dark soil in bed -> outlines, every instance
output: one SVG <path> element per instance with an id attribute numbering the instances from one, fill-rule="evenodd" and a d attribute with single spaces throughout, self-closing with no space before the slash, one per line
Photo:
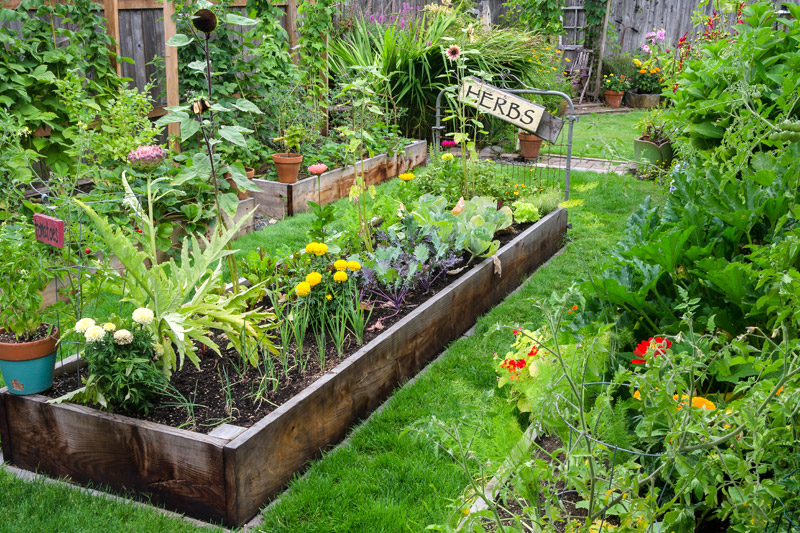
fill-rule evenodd
<path id="1" fill-rule="evenodd" d="M 273 376 L 279 379 L 274 387 L 275 380 L 266 372 L 263 361 L 258 369 L 248 364 L 233 350 L 223 351 L 220 357 L 209 350 L 200 360 L 199 369 L 190 363 L 174 373 L 170 381 L 169 393 L 158 397 L 153 407 L 147 415 L 122 412 L 117 413 L 144 420 L 205 433 L 224 423 L 248 428 L 303 390 L 360 348 L 350 334 L 345 338 L 343 356 L 339 356 L 333 341 L 329 335 L 325 347 L 324 368 L 320 362 L 320 351 L 310 327 L 302 351 L 308 358 L 308 364 L 302 372 L 295 364 L 296 346 L 290 345 L 290 368 L 284 373 L 279 356 L 274 356 L 275 368 Z M 430 298 L 470 270 L 465 268 L 457 274 L 444 276 L 437 281 L 428 293 L 411 293 L 400 313 L 394 316 L 395 310 L 375 304 L 364 334 L 364 344 L 368 343 Z M 56 378 L 53 388 L 43 394 L 55 399 L 82 386 L 81 377 L 87 377 L 83 370 L 80 376 L 74 372 Z M 521 224 L 497 235 L 497 239 L 504 245 L 533 224 Z M 227 344 L 224 339 L 216 335 L 215 342 L 221 346 Z M 383 324 L 381 329 L 372 328 L 379 320 Z M 276 348 L 280 349 L 280 339 L 275 339 Z"/>

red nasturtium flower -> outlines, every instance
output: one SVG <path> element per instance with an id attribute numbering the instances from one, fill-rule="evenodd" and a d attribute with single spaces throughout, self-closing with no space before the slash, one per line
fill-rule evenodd
<path id="1" fill-rule="evenodd" d="M 515 329 L 511 332 L 515 335 L 517 335 L 521 333 L 521 331 L 516 329 Z"/>
<path id="2" fill-rule="evenodd" d="M 660 337 L 652 337 L 645 341 L 641 341 L 633 351 L 634 356 L 636 356 L 632 361 L 633 364 L 644 364 L 647 362 L 645 357 L 651 350 L 654 357 L 665 353 L 665 350 L 671 348 L 672 342 L 668 339 Z"/>
<path id="3" fill-rule="evenodd" d="M 532 356 L 531 357 L 538 355 L 539 349 L 537 346 L 533 346 L 528 354 L 528 356 Z"/>

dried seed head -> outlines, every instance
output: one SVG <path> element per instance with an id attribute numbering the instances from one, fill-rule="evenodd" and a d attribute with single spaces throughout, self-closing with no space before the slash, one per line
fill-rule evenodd
<path id="1" fill-rule="evenodd" d="M 217 17 L 213 12 L 207 9 L 201 9 L 194 14 L 193 20 L 193 24 L 196 29 L 207 34 L 209 34 L 214 31 L 217 26 Z"/>

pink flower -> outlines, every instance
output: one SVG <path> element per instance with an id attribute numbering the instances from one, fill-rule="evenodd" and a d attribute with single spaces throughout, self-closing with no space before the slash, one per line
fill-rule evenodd
<path id="1" fill-rule="evenodd" d="M 461 48 L 457 45 L 453 44 L 447 49 L 445 53 L 448 59 L 454 61 L 458 59 L 461 55 Z"/>
<path id="2" fill-rule="evenodd" d="M 128 154 L 127 158 L 130 165 L 134 170 L 150 171 L 154 170 L 168 157 L 168 152 L 160 146 L 156 145 L 143 145 L 133 150 Z"/>
<path id="3" fill-rule="evenodd" d="M 319 175 L 327 171 L 328 167 L 324 164 L 320 163 L 316 164 L 315 164 L 308 167 L 308 172 L 311 174 L 315 175 Z"/>
<path id="4" fill-rule="evenodd" d="M 665 39 L 665 31 L 662 27 L 662 29 L 659 29 L 656 33 L 656 40 L 660 42 L 664 41 Z"/>
<path id="5" fill-rule="evenodd" d="M 652 52 L 650 48 L 647 44 L 642 44 L 641 49 L 645 52 L 649 54 L 653 53 Z"/>
<path id="6" fill-rule="evenodd" d="M 457 143 L 455 141 L 451 140 L 446 140 L 441 142 L 441 146 L 444 148 L 451 148 L 455 146 L 456 146 Z"/>
<path id="7" fill-rule="evenodd" d="M 646 40 L 651 41 L 655 39 L 657 34 L 655 33 L 657 32 L 648 32 L 645 37 Z"/>

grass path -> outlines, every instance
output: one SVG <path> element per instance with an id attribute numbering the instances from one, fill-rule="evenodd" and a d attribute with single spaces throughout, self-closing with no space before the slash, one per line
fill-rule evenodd
<path id="1" fill-rule="evenodd" d="M 570 209 L 569 218 L 573 226 L 564 252 L 531 276 L 519 290 L 479 320 L 473 336 L 460 339 L 414 383 L 399 389 L 380 412 L 358 426 L 345 444 L 330 451 L 312 464 L 305 477 L 296 479 L 276 504 L 263 513 L 263 523 L 258 529 L 266 531 L 422 531 L 428 524 L 446 522 L 450 512 L 447 504 L 460 494 L 467 482 L 465 476 L 445 454 L 437 453 L 432 444 L 401 434 L 408 425 L 431 416 L 479 429 L 473 449 L 483 459 L 500 460 L 520 437 L 522 430 L 510 405 L 496 393 L 492 352 L 504 354 L 512 338 L 509 330 L 485 334 L 494 325 L 536 321 L 532 303 L 595 273 L 607 252 L 618 240 L 627 217 L 647 194 L 660 195 L 653 184 L 615 175 L 574 173 L 572 197 L 584 203 Z M 58 486 L 21 481 L 0 470 L 0 522 L 7 531 L 196 531 L 197 526 L 144 509 L 100 498 Z"/>

